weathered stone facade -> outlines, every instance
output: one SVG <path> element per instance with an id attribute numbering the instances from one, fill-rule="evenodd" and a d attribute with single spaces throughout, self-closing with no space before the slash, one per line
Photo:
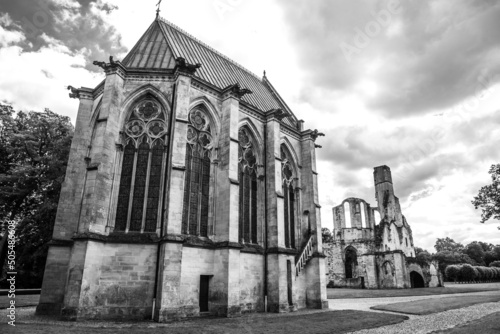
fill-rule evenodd
<path id="1" fill-rule="evenodd" d="M 261 312 L 267 309 L 274 312 L 287 312 L 302 308 L 327 308 L 325 261 L 322 248 L 320 210 L 318 202 L 315 141 L 320 132 L 303 129 L 303 122 L 296 118 L 266 77 L 259 78 L 163 19 L 156 19 L 124 61 L 94 62 L 105 70 L 106 79 L 95 88 L 72 88 L 72 97 L 79 98 L 80 103 L 65 181 L 63 185 L 37 313 L 61 315 L 70 319 L 98 318 L 109 319 L 153 318 L 162 322 L 198 315 L 204 312 L 224 316 L 236 316 L 244 312 Z"/>
<path id="2" fill-rule="evenodd" d="M 327 256 L 327 265 L 328 287 L 370 288 L 368 289 L 386 288 L 433 287 L 442 286 L 442 280 L 437 271 L 437 263 L 421 263 L 416 260 L 412 232 L 410 227 L 401 211 L 399 200 L 394 193 L 390 168 L 386 166 L 379 166 L 374 169 L 374 178 L 378 208 L 372 208 L 365 200 L 354 198 L 349 198 L 343 201 L 341 205 L 333 208 L 334 228 L 332 235 L 333 241 L 324 245 L 324 251 Z M 380 223 L 376 223 L 375 212 L 380 214 Z"/>

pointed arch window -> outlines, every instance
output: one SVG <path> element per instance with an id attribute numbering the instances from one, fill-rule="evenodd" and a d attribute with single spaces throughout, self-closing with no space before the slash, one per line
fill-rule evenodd
<path id="1" fill-rule="evenodd" d="M 281 149 L 282 169 L 282 184 L 284 200 L 285 240 L 285 246 L 288 248 L 295 248 L 295 212 L 296 204 L 295 193 L 293 185 L 294 174 L 293 169 L 290 163 L 290 159 L 282 145 Z"/>
<path id="2" fill-rule="evenodd" d="M 185 163 L 186 168 L 184 194 L 182 224 L 182 233 L 207 237 L 208 233 L 209 195 L 210 187 L 211 151 L 213 147 L 213 139 L 210 121 L 205 111 L 201 108 L 195 108 L 189 114 L 189 123 L 187 133 L 186 158 Z"/>
<path id="3" fill-rule="evenodd" d="M 246 129 L 239 130 L 239 189 L 239 238 L 240 242 L 251 243 L 257 244 L 257 184 L 257 160 L 254 146 Z"/>
<path id="4" fill-rule="evenodd" d="M 158 229 L 163 198 L 163 184 L 166 159 L 166 151 L 168 136 L 167 115 L 158 102 L 153 97 L 148 97 L 136 104 L 125 125 L 123 133 L 125 146 L 123 152 L 122 166 L 114 231 L 123 232 L 156 232 Z"/>

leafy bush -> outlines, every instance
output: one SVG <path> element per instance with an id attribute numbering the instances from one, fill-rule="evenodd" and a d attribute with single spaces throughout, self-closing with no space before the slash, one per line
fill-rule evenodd
<path id="1" fill-rule="evenodd" d="M 457 265 L 448 265 L 445 270 L 445 274 L 448 280 L 454 281 L 456 282 L 458 278 L 458 275 L 460 271 L 460 267 Z"/>
<path id="2" fill-rule="evenodd" d="M 468 264 L 465 264 L 461 266 L 460 271 L 460 276 L 462 281 L 464 281 L 468 282 L 473 281 L 477 278 L 478 274 L 477 270 L 472 266 Z"/>

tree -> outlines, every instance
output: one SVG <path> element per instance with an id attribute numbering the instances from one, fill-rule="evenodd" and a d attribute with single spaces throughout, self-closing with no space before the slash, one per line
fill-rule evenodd
<path id="1" fill-rule="evenodd" d="M 446 267 L 450 265 L 457 264 L 469 264 L 474 265 L 475 263 L 468 255 L 458 252 L 445 251 L 441 251 L 432 255 L 433 260 L 437 260 L 439 263 L 439 270 L 444 276 Z"/>
<path id="2" fill-rule="evenodd" d="M 415 246 L 414 249 L 415 251 L 415 255 L 417 255 L 422 252 L 428 252 L 422 248 L 421 248 L 417 246 Z"/>
<path id="3" fill-rule="evenodd" d="M 474 267 L 469 264 L 465 264 L 461 266 L 460 271 L 460 276 L 462 281 L 469 282 L 474 281 L 478 276 L 478 271 Z"/>
<path id="4" fill-rule="evenodd" d="M 321 229 L 322 235 L 322 242 L 324 243 L 328 243 L 333 242 L 333 237 L 329 229 L 327 228 L 323 228 Z"/>
<path id="5" fill-rule="evenodd" d="M 430 263 L 432 260 L 432 256 L 427 251 L 423 251 L 416 254 L 416 258 L 419 263 Z"/>
<path id="6" fill-rule="evenodd" d="M 449 281 L 453 281 L 456 282 L 458 278 L 458 275 L 460 271 L 460 267 L 456 265 L 450 265 L 446 267 L 445 274 L 447 276 L 445 276 Z"/>
<path id="7" fill-rule="evenodd" d="M 61 116 L 47 109 L 43 112 L 25 112 L 19 111 L 15 118 L 12 108 L 0 104 L 1 127 L 0 131 L 0 217 L 17 222 L 16 235 L 17 239 L 16 248 L 16 269 L 19 275 L 16 282 L 18 287 L 39 287 L 42 280 L 47 252 L 47 244 L 51 238 L 61 186 L 65 176 L 66 169 L 73 132 L 73 128 L 68 117 Z"/>
<path id="8" fill-rule="evenodd" d="M 466 254 L 473 260 L 475 261 L 475 264 L 480 265 L 484 265 L 484 260 L 485 252 L 482 244 L 487 244 L 480 242 L 475 241 L 470 243 L 465 247 L 464 252 Z"/>
<path id="9" fill-rule="evenodd" d="M 489 266 L 490 267 L 499 267 L 500 269 L 500 261 L 494 261 L 490 263 Z"/>
<path id="10" fill-rule="evenodd" d="M 491 176 L 492 184 L 484 186 L 480 189 L 477 196 L 475 196 L 472 202 L 476 210 L 480 207 L 482 209 L 481 220 L 480 222 L 483 223 L 491 218 L 495 219 L 500 220 L 500 164 L 495 164 L 490 167 L 489 173 Z"/>
<path id="11" fill-rule="evenodd" d="M 460 252 L 463 250 L 464 246 L 460 243 L 455 242 L 454 240 L 448 237 L 444 238 L 437 238 L 435 246 L 434 246 L 437 252 L 449 251 L 452 252 Z"/>

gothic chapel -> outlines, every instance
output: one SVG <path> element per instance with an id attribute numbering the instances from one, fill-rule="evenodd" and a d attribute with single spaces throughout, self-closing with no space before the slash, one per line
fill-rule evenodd
<path id="1" fill-rule="evenodd" d="M 322 249 L 315 155 L 315 141 L 321 132 L 303 129 L 303 121 L 297 119 L 266 77 L 260 78 L 162 18 L 157 17 L 123 61 L 93 62 L 106 73 L 105 80 L 94 88 L 72 88 L 70 96 L 80 101 L 65 181 L 62 188 L 54 231 L 48 254 L 38 313 L 60 315 L 68 319 L 139 319 L 152 318 L 161 322 L 207 314 L 232 317 L 245 312 L 288 312 L 303 308 L 327 308 L 325 260 Z"/>

